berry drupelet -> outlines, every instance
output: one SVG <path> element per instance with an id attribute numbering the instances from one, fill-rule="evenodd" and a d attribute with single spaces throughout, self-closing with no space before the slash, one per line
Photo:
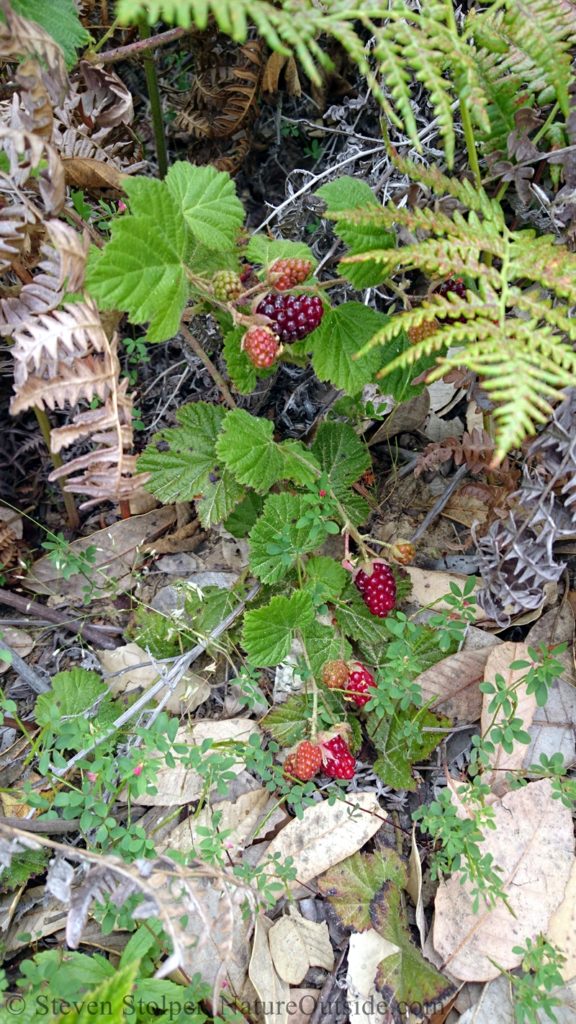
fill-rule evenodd
<path id="1" fill-rule="evenodd" d="M 286 343 L 301 340 L 317 328 L 322 319 L 324 310 L 321 299 L 317 296 L 299 295 L 289 295 L 268 293 L 257 306 L 256 313 L 269 317 L 272 322 L 273 328 L 282 342 Z"/>

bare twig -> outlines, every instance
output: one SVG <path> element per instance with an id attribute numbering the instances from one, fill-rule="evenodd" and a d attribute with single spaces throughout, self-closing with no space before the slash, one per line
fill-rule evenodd
<path id="1" fill-rule="evenodd" d="M 0 589 L 0 605 L 5 605 L 42 620 L 46 620 L 70 632 L 80 636 L 87 641 L 96 645 L 103 649 L 115 649 L 118 645 L 117 641 L 110 636 L 110 631 L 121 635 L 122 629 L 115 627 L 99 626 L 93 626 L 74 619 L 69 612 L 61 612 L 41 604 L 27 597 Z"/>
<path id="2" fill-rule="evenodd" d="M 184 673 L 212 642 L 228 629 L 260 589 L 260 585 L 256 584 L 248 593 L 245 599 L 232 610 L 207 637 L 185 654 L 175 659 L 172 667 L 146 690 L 132 705 L 115 720 L 107 731 L 95 739 L 90 746 L 79 751 L 62 767 L 49 766 L 52 774 L 59 777 L 63 776 L 78 762 L 107 740 L 134 718 L 165 688 L 169 692 L 173 692 Z"/>
<path id="3" fill-rule="evenodd" d="M 26 682 L 35 693 L 40 694 L 47 693 L 50 689 L 50 684 L 47 678 L 42 677 L 27 665 L 27 664 L 9 644 L 3 638 L 0 645 L 4 650 L 8 651 L 11 656 L 11 666 L 18 676 Z"/>
<path id="4" fill-rule="evenodd" d="M 194 352 L 202 362 L 219 389 L 227 405 L 232 409 L 236 409 L 237 405 L 224 379 L 215 365 L 205 351 L 199 342 L 186 326 L 183 322 L 180 326 L 180 332 Z"/>
<path id="5" fill-rule="evenodd" d="M 442 511 L 454 491 L 459 483 L 468 471 L 468 467 L 464 463 L 458 470 L 450 482 L 409 540 L 413 543 L 420 539 L 426 530 Z"/>
<path id="6" fill-rule="evenodd" d="M 187 28 L 177 27 L 132 43 L 102 52 L 92 53 L 85 53 L 84 59 L 100 64 L 112 63 L 139 56 L 144 52 L 157 47 L 169 44 L 195 31 L 194 27 Z"/>

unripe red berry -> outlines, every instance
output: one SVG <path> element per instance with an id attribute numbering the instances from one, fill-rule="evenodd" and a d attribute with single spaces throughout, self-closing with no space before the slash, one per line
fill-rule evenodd
<path id="1" fill-rule="evenodd" d="M 347 663 L 342 660 L 334 660 L 325 663 L 322 670 L 322 678 L 324 683 L 328 688 L 335 689 L 344 689 L 349 679 L 349 671 Z"/>
<path id="2" fill-rule="evenodd" d="M 294 754 L 294 775 L 302 781 L 307 781 L 314 777 L 320 769 L 322 765 L 322 751 L 318 745 L 306 740 L 299 744 Z"/>
<path id="3" fill-rule="evenodd" d="M 416 549 L 413 543 L 400 539 L 393 545 L 390 553 L 392 558 L 401 565 L 409 565 L 413 560 L 416 554 Z"/>
<path id="4" fill-rule="evenodd" d="M 274 364 L 280 352 L 280 347 L 277 336 L 268 327 L 255 325 L 249 328 L 242 341 L 242 348 L 253 365 L 261 369 L 268 368 Z"/>
<path id="5" fill-rule="evenodd" d="M 268 270 L 266 276 L 267 282 L 279 291 L 286 291 L 305 281 L 310 275 L 314 266 L 311 261 L 306 259 L 286 258 L 276 260 Z"/>

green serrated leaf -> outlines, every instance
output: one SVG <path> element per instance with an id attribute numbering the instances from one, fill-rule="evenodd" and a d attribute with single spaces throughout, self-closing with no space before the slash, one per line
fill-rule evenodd
<path id="1" fill-rule="evenodd" d="M 251 235 L 249 243 L 245 251 L 246 258 L 253 263 L 266 266 L 278 259 L 292 258 L 309 259 L 315 266 L 317 262 L 311 250 L 305 243 L 282 239 L 272 239 L 262 234 Z"/>
<path id="2" fill-rule="evenodd" d="M 174 198 L 182 215 L 192 234 L 199 242 L 209 250 L 224 251 L 234 247 L 244 220 L 244 209 L 236 194 L 235 186 L 228 173 L 219 172 L 212 166 L 196 166 L 186 161 L 179 161 L 171 166 L 165 179 L 166 187 Z"/>
<path id="3" fill-rule="evenodd" d="M 223 353 L 226 363 L 228 373 L 235 389 L 241 394 L 250 394 L 255 388 L 257 381 L 256 369 L 240 346 L 244 331 L 240 328 L 235 328 L 224 335 Z"/>
<path id="4" fill-rule="evenodd" d="M 321 678 L 322 668 L 327 661 L 341 659 L 348 660 L 352 655 L 352 649 L 349 643 L 342 637 L 335 633 L 333 629 L 315 620 L 309 624 L 303 625 L 299 632 L 299 636 L 306 650 L 311 670 L 317 679 Z"/>
<path id="5" fill-rule="evenodd" d="M 308 582 L 314 589 L 320 600 L 331 601 L 340 595 L 348 579 L 348 573 L 338 562 L 328 556 L 316 556 L 309 559 L 306 564 L 306 574 Z"/>
<path id="6" fill-rule="evenodd" d="M 334 866 L 318 878 L 319 889 L 328 899 L 343 926 L 359 932 L 372 928 L 375 909 L 388 891 L 392 888 L 400 890 L 407 884 L 407 868 L 396 850 L 386 849 L 379 853 L 367 855 L 357 853 Z"/>
<path id="7" fill-rule="evenodd" d="M 297 743 L 304 737 L 305 723 L 309 720 L 312 709 L 312 695 L 302 693 L 290 697 L 283 703 L 275 707 L 265 715 L 260 724 L 278 743 L 285 747 L 289 747 Z"/>
<path id="8" fill-rule="evenodd" d="M 374 381 L 377 372 L 386 362 L 384 346 L 375 346 L 359 359 L 354 359 L 355 354 L 390 320 L 386 316 L 359 302 L 345 302 L 326 312 L 319 326 L 310 337 L 310 348 L 315 373 L 322 380 L 327 380 L 350 395 L 358 394 L 366 384 Z"/>
<path id="9" fill-rule="evenodd" d="M 52 687 L 50 692 L 38 696 L 35 707 L 35 716 L 37 722 L 41 727 L 50 725 L 52 721 L 51 709 L 57 706 L 60 717 L 78 716 L 94 705 L 97 699 L 107 692 L 107 687 L 99 675 L 95 672 L 77 667 L 57 674 L 52 679 Z"/>
<path id="10" fill-rule="evenodd" d="M 224 524 L 224 528 L 233 536 L 237 538 L 245 537 L 249 532 L 262 512 L 264 501 L 263 497 L 250 491 L 229 517 Z"/>
<path id="11" fill-rule="evenodd" d="M 215 444 L 226 414 L 224 408 L 203 402 L 197 402 L 181 407 L 175 415 L 180 426 L 166 429 L 153 436 L 152 440 L 138 460 L 138 471 L 153 474 L 146 488 L 160 500 L 167 504 L 179 501 L 189 501 L 202 492 L 210 482 L 209 477 L 217 463 Z"/>
<path id="12" fill-rule="evenodd" d="M 30 879 L 45 872 L 48 853 L 44 848 L 40 850 L 26 850 L 11 856 L 9 867 L 4 869 L 0 878 L 0 892 L 10 892 L 21 887 Z"/>
<path id="13" fill-rule="evenodd" d="M 351 426 L 345 423 L 335 422 L 325 422 L 320 425 L 312 448 L 312 452 L 318 460 L 322 469 L 328 476 L 332 487 L 347 487 L 356 482 L 371 465 L 371 458 L 367 447 L 358 437 Z"/>
<path id="14" fill-rule="evenodd" d="M 15 13 L 38 24 L 48 32 L 63 51 L 66 63 L 70 69 L 76 62 L 78 49 L 86 47 L 90 41 L 90 34 L 81 23 L 74 0 L 53 0 L 49 3 L 44 0 L 11 0 L 11 6 Z M 0 14 L 0 21 L 4 21 L 4 17 Z"/>
<path id="15" fill-rule="evenodd" d="M 428 709 L 418 709 L 411 707 L 404 711 L 397 709 L 393 718 L 383 718 L 374 730 L 370 730 L 372 741 L 380 754 L 374 766 L 375 770 L 384 783 L 395 789 L 416 791 L 417 785 L 411 770 L 413 765 L 420 761 L 425 760 L 445 736 L 445 731 L 451 724 L 450 720 L 436 715 Z M 412 723 L 416 726 L 406 735 L 405 726 Z M 431 731 L 436 729 L 444 731 Z"/>
<path id="16" fill-rule="evenodd" d="M 151 178 L 135 177 L 126 181 L 124 186 L 130 200 L 130 211 L 112 222 L 111 238 L 102 251 L 91 250 L 87 270 L 86 287 L 102 308 L 124 310 L 135 325 L 149 322 L 147 337 L 149 341 L 164 341 L 176 334 L 188 295 L 188 286 L 183 264 L 188 242 L 187 231 L 178 207 L 163 182 Z"/>
<path id="17" fill-rule="evenodd" d="M 384 393 L 392 396 L 398 404 L 422 392 L 425 387 L 425 383 L 413 384 L 412 382 L 427 369 L 434 365 L 436 360 L 434 355 L 424 356 L 408 366 L 400 367 L 386 375 L 380 387 Z M 403 331 L 380 349 L 380 366 L 384 367 L 388 365 L 401 354 L 409 349 L 411 345 L 407 334 Z"/>
<path id="18" fill-rule="evenodd" d="M 357 641 L 361 647 L 361 653 L 365 655 L 367 647 L 371 650 L 373 645 L 378 651 L 380 659 L 384 657 L 386 646 L 390 638 L 383 621 L 373 616 L 369 611 L 353 584 L 350 580 L 347 584 L 341 600 L 335 602 L 334 613 L 339 627 L 344 634 Z M 368 663 L 374 666 L 378 664 L 372 658 L 368 658 Z"/>
<path id="19" fill-rule="evenodd" d="M 359 207 L 364 207 L 372 205 L 379 206 L 380 204 L 371 188 L 363 180 L 345 175 L 320 187 L 315 194 L 324 200 L 327 205 L 327 213 L 331 214 Z"/>
<path id="20" fill-rule="evenodd" d="M 309 595 L 301 590 L 288 597 L 280 595 L 275 597 L 266 605 L 257 609 L 250 610 L 244 615 L 243 638 L 243 645 L 252 664 L 258 667 L 274 666 L 280 664 L 289 652 L 297 629 L 305 627 L 314 621 L 314 611 L 312 601 Z"/>
<path id="21" fill-rule="evenodd" d="M 274 484 L 282 480 L 289 480 L 302 485 L 313 483 L 319 473 L 316 460 L 300 442 L 290 441 L 278 443 L 273 440 L 274 425 L 271 421 L 253 416 L 243 410 L 237 409 L 228 413 L 216 446 L 218 455 L 240 483 L 250 486 L 260 493 L 267 493 Z"/>
<path id="22" fill-rule="evenodd" d="M 263 583 L 272 583 L 284 578 L 294 565 L 297 559 L 316 547 L 316 540 L 307 526 L 300 527 L 296 525 L 303 515 L 306 509 L 302 496 L 284 493 L 270 495 L 266 501 L 262 515 L 250 532 L 250 569 Z"/>
<path id="23" fill-rule="evenodd" d="M 240 485 L 229 471 L 223 470 L 219 479 L 211 481 L 204 486 L 202 497 L 197 500 L 196 508 L 200 522 L 206 528 L 222 522 L 229 517 L 239 503 L 246 497 L 246 490 Z"/>

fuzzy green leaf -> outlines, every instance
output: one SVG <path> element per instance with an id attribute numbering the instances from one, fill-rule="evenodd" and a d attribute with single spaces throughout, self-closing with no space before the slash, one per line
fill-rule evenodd
<path id="1" fill-rule="evenodd" d="M 254 390 L 257 380 L 257 374 L 254 366 L 241 348 L 241 340 L 245 332 L 240 328 L 235 328 L 224 335 L 223 352 L 229 376 L 236 390 L 241 394 L 249 394 Z"/>
<path id="2" fill-rule="evenodd" d="M 245 495 L 245 490 L 228 470 L 219 466 L 215 444 L 226 413 L 223 408 L 208 403 L 198 402 L 183 407 L 175 414 L 180 426 L 165 429 L 154 436 L 138 461 L 139 471 L 151 473 L 151 478 L 146 486 L 157 498 L 167 504 L 177 501 L 197 500 L 197 510 L 201 523 L 206 527 L 225 520 Z"/>
<path id="3" fill-rule="evenodd" d="M 324 472 L 328 474 L 331 484 L 346 487 L 357 481 L 371 465 L 371 460 L 369 452 L 366 446 L 358 437 L 352 427 L 347 424 L 338 422 L 325 422 L 320 425 L 312 448 L 313 454 L 317 457 Z"/>
<path id="4" fill-rule="evenodd" d="M 311 624 L 314 620 L 314 610 L 310 595 L 298 590 L 289 597 L 275 596 L 266 606 L 247 611 L 244 617 L 242 641 L 250 662 L 257 667 L 274 666 L 280 664 L 289 653 L 296 631 Z"/>
<path id="5" fill-rule="evenodd" d="M 209 250 L 224 251 L 234 247 L 244 220 L 244 209 L 236 194 L 235 186 L 229 175 L 210 166 L 199 167 L 184 161 L 179 161 L 171 166 L 165 179 L 165 185 L 175 200 L 193 236 Z"/>
<path id="6" fill-rule="evenodd" d="M 370 613 L 353 583 L 349 581 L 341 599 L 335 602 L 335 616 L 339 627 L 345 635 L 357 641 L 361 647 L 361 651 L 364 655 L 367 649 L 374 647 L 379 651 L 379 657 L 383 658 L 390 635 L 383 621 Z M 369 664 L 377 664 L 372 658 L 368 658 Z"/>
<path id="7" fill-rule="evenodd" d="M 347 660 L 352 656 L 352 648 L 345 639 L 335 633 L 334 628 L 322 624 L 315 620 L 311 623 L 302 625 L 299 635 L 306 650 L 310 667 L 317 680 L 321 679 L 322 668 L 327 661 L 342 659 Z"/>
<path id="8" fill-rule="evenodd" d="M 371 205 L 380 205 L 374 193 L 367 183 L 356 177 L 345 175 L 320 187 L 315 194 L 324 200 L 327 205 L 326 214 L 334 214 L 357 207 L 363 207 Z"/>
<path id="9" fill-rule="evenodd" d="M 82 1000 L 65 1013 L 65 1017 L 60 1019 L 65 1020 L 65 1024 L 92 1024 L 94 1015 L 92 1011 L 95 1005 L 101 1008 L 98 1018 L 102 1024 L 112 1024 L 126 1019 L 124 1012 L 133 991 L 134 983 L 139 973 L 140 961 L 135 959 L 132 963 L 115 971 L 113 976 L 103 981 L 98 987 L 87 992 L 83 992 Z"/>
<path id="10" fill-rule="evenodd" d="M 139 471 L 153 474 L 146 488 L 165 504 L 190 501 L 209 484 L 209 476 L 217 462 L 215 444 L 226 413 L 222 407 L 202 402 L 197 402 L 181 407 L 176 414 L 179 427 L 168 428 L 154 435 L 151 442 L 138 460 Z"/>
<path id="11" fill-rule="evenodd" d="M 309 559 L 306 564 L 306 576 L 310 586 L 314 591 L 319 601 L 332 601 L 341 594 L 349 575 L 344 568 L 335 560 L 326 556 L 317 556 Z"/>
<path id="12" fill-rule="evenodd" d="M 273 583 L 285 577 L 294 565 L 297 559 L 315 548 L 317 544 L 316 538 L 307 526 L 301 527 L 296 526 L 306 510 L 302 496 L 283 493 L 270 495 L 266 501 L 262 515 L 250 532 L 250 569 L 263 583 Z"/>
<path id="13" fill-rule="evenodd" d="M 251 491 L 249 491 L 224 524 L 224 528 L 236 538 L 241 538 L 246 536 L 252 528 L 262 511 L 264 503 L 263 497 Z"/>
<path id="14" fill-rule="evenodd" d="M 445 731 L 451 724 L 449 719 L 437 716 L 427 709 L 416 709 L 412 707 L 405 711 L 398 709 L 392 719 L 385 717 L 371 734 L 371 739 L 380 755 L 375 763 L 375 770 L 384 783 L 395 789 L 416 790 L 417 784 L 412 774 L 412 765 L 427 758 L 445 736 Z M 415 726 L 406 733 L 405 728 L 407 724 Z M 424 731 L 437 729 L 442 731 Z"/>
<path id="15" fill-rule="evenodd" d="M 265 266 L 279 259 L 290 258 L 308 259 L 316 266 L 316 260 L 311 249 L 305 243 L 292 241 L 287 239 L 272 239 L 262 234 L 256 234 L 251 236 L 249 243 L 245 251 L 245 255 L 248 261 Z"/>
<path id="16" fill-rule="evenodd" d="M 373 381 L 377 372 L 385 363 L 382 347 L 370 349 L 365 356 L 355 360 L 355 355 L 371 337 L 387 323 L 389 318 L 359 302 L 345 302 L 326 312 L 319 326 L 310 337 L 310 348 L 315 373 L 322 380 L 328 380 L 337 388 L 355 396 L 367 384 Z"/>
<path id="17" fill-rule="evenodd" d="M 36 701 L 35 712 L 36 721 L 41 727 L 50 725 L 52 720 L 50 709 L 57 706 L 59 714 L 63 717 L 80 715 L 92 706 L 98 698 L 107 692 L 107 687 L 97 673 L 76 667 L 70 670 L 59 673 L 52 678 L 52 688 L 49 693 L 39 695 Z"/>
<path id="18" fill-rule="evenodd" d="M 110 240 L 102 251 L 91 250 L 85 286 L 103 309 L 123 309 L 135 325 L 149 322 L 147 337 L 149 341 L 164 341 L 177 333 L 182 313 L 188 297 L 188 286 L 183 263 L 188 243 L 187 231 L 177 204 L 162 182 L 150 178 L 136 177 L 125 182 L 131 210 L 113 221 Z"/>
<path id="19" fill-rule="evenodd" d="M 77 59 L 77 50 L 87 46 L 90 40 L 90 34 L 81 23 L 74 0 L 53 0 L 49 3 L 44 0 L 11 0 L 11 6 L 14 12 L 29 20 L 37 23 L 48 32 L 63 51 L 66 63 L 69 68 L 75 64 Z M 4 21 L 4 17 L 0 13 L 0 21 Z"/>
<path id="20" fill-rule="evenodd" d="M 253 488 L 260 493 L 267 493 L 274 484 L 282 480 L 289 480 L 302 485 L 313 483 L 317 476 L 318 465 L 315 459 L 300 442 L 290 441 L 278 443 L 273 440 L 274 425 L 270 420 L 254 417 L 244 410 L 236 409 L 227 414 L 216 448 L 219 457 L 231 471 L 239 482 Z"/>
<path id="21" fill-rule="evenodd" d="M 309 719 L 312 709 L 312 695 L 301 693 L 290 697 L 283 703 L 271 709 L 260 722 L 261 726 L 279 743 L 285 747 L 290 747 L 304 738 L 304 725 Z"/>

